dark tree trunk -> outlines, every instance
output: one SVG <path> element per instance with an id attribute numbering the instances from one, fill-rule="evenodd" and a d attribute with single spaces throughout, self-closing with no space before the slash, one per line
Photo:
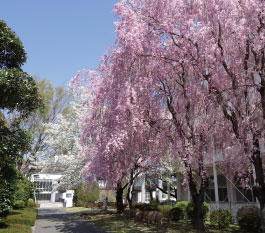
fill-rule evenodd
<path id="1" fill-rule="evenodd" d="M 205 223 L 204 225 L 205 218 L 205 214 L 203 210 L 203 205 L 205 194 L 205 189 L 207 188 L 208 184 L 208 178 L 202 179 L 202 174 L 206 172 L 204 170 L 203 158 L 201 157 L 198 162 L 199 164 L 199 172 L 201 179 L 201 184 L 198 192 L 197 189 L 196 184 L 192 174 L 192 170 L 189 164 L 185 163 L 185 165 L 189 170 L 188 174 L 189 178 L 189 187 L 192 198 L 193 206 L 194 209 L 193 214 L 192 221 L 193 227 L 197 230 L 205 231 Z"/>
<path id="2" fill-rule="evenodd" d="M 117 185 L 116 196 L 117 212 L 118 213 L 122 213 L 124 211 L 123 198 L 123 188 L 121 183 L 118 183 Z"/>
<path id="3" fill-rule="evenodd" d="M 201 194 L 195 193 L 193 193 L 192 196 L 192 200 L 194 209 L 194 213 L 192 219 L 192 223 L 195 228 L 195 229 L 200 230 L 205 230 L 204 218 L 203 205 L 203 201 L 204 201 Z"/>
<path id="4" fill-rule="evenodd" d="M 130 186 L 128 187 L 127 196 L 126 196 L 129 206 L 130 209 L 133 209 L 132 201 L 132 197 L 130 197 L 131 190 L 132 186 Z"/>
<path id="5" fill-rule="evenodd" d="M 150 201 L 152 202 L 153 201 L 153 197 L 152 193 L 151 184 L 149 187 Z"/>
<path id="6" fill-rule="evenodd" d="M 261 227 L 260 232 L 265 233 L 265 189 L 264 176 L 264 172 L 262 164 L 262 158 L 261 160 L 259 145 L 258 140 L 257 138 L 254 142 L 254 148 L 255 148 L 252 156 L 252 160 L 254 167 L 256 175 L 255 184 L 254 188 L 253 186 L 253 191 L 254 195 L 258 200 L 260 205 L 261 221 Z"/>
<path id="7" fill-rule="evenodd" d="M 197 192 L 196 184 L 195 184 L 193 179 L 192 178 L 189 182 L 189 186 L 192 198 L 192 199 L 194 210 L 192 219 L 192 223 L 195 229 L 204 231 L 205 229 L 204 218 L 205 218 L 203 210 L 204 195 L 205 191 L 204 186 L 203 188 L 201 184 L 200 190 L 201 191 Z"/>

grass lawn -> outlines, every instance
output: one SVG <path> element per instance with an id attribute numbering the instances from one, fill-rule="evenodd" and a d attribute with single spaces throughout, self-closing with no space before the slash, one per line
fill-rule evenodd
<path id="1" fill-rule="evenodd" d="M 95 212 L 89 213 L 79 213 L 78 215 L 90 222 L 94 223 L 97 226 L 111 232 L 120 233 L 136 233 L 145 232 L 149 233 L 153 232 L 162 233 L 198 233 L 198 231 L 192 229 L 190 220 L 181 220 L 177 222 L 174 222 L 162 224 L 150 224 L 143 222 L 138 222 L 127 218 L 122 215 L 119 215 L 112 212 L 105 213 Z M 238 233 L 240 232 L 238 227 L 232 224 L 229 229 L 221 230 L 216 229 L 209 224 L 205 224 L 207 225 L 207 232 L 212 233 Z"/>
<path id="2" fill-rule="evenodd" d="M 25 207 L 24 209 L 14 210 L 13 209 L 4 221 L 0 223 L 0 233 L 31 233 L 31 226 L 33 226 L 37 215 L 37 209 L 29 207 Z"/>

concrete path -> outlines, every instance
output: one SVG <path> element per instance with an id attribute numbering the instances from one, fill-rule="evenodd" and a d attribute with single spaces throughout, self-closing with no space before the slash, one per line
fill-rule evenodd
<path id="1" fill-rule="evenodd" d="M 94 225 L 88 223 L 84 220 L 81 219 L 75 216 L 74 214 L 66 212 L 63 208 L 39 208 L 38 211 L 38 215 L 34 228 L 33 233 L 106 233 L 105 231 L 97 229 Z"/>

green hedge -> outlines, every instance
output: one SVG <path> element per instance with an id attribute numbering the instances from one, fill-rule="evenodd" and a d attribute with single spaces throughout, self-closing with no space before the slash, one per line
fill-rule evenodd
<path id="1" fill-rule="evenodd" d="M 158 204 L 156 203 L 135 203 L 133 206 L 134 209 L 138 209 L 142 211 L 156 211 L 160 210 L 158 208 Z"/>
<path id="2" fill-rule="evenodd" d="M 172 206 L 168 205 L 159 205 L 158 208 L 159 211 L 170 211 L 172 208 Z"/>

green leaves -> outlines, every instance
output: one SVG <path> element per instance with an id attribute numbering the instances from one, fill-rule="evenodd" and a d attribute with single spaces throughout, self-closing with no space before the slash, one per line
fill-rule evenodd
<path id="1" fill-rule="evenodd" d="M 24 48 L 20 40 L 16 35 L 7 25 L 3 20 L 0 20 L 0 69 L 19 68 L 25 63 L 27 58 L 25 53 Z"/>
<path id="2" fill-rule="evenodd" d="M 42 101 L 40 97 L 39 98 L 38 88 L 34 79 L 26 73 L 16 68 L 6 70 L 2 69 L 0 71 L 0 108 L 4 109 L 8 109 L 10 112 L 15 110 L 21 113 L 22 117 L 27 117 L 29 113 L 42 106 Z"/>

